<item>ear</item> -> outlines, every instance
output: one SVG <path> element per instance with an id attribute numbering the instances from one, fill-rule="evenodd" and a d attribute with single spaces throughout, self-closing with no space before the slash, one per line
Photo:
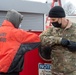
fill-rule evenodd
<path id="1" fill-rule="evenodd" d="M 58 23 L 61 24 L 62 22 L 62 18 L 58 18 Z"/>
<path id="2" fill-rule="evenodd" d="M 65 23 L 65 18 L 62 18 L 62 23 Z"/>

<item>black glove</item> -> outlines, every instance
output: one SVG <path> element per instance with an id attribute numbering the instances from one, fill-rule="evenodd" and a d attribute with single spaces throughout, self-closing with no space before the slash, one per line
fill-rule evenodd
<path id="1" fill-rule="evenodd" d="M 74 52 L 76 52 L 76 42 L 70 41 L 66 39 L 62 38 L 61 43 L 62 46 L 67 47 L 69 51 Z"/>
<path id="2" fill-rule="evenodd" d="M 42 48 L 43 47 L 39 48 L 39 53 L 40 57 L 44 60 L 49 61 L 51 60 L 51 50 L 53 50 L 49 47 L 44 47 Z"/>
<path id="3" fill-rule="evenodd" d="M 76 52 L 76 42 L 70 41 L 68 46 L 67 46 L 69 50 L 69 51 L 74 52 Z"/>
<path id="4" fill-rule="evenodd" d="M 68 40 L 64 38 L 62 38 L 61 43 L 61 45 L 67 47 L 68 44 L 69 46 L 69 40 Z"/>

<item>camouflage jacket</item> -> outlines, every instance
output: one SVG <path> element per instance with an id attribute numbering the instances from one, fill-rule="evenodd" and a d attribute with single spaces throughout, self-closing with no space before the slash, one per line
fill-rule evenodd
<path id="1" fill-rule="evenodd" d="M 52 47 L 51 55 L 52 65 L 52 70 L 55 72 L 60 73 L 58 72 L 63 73 L 69 73 L 75 71 L 76 71 L 76 52 L 71 52 L 67 49 L 69 48 L 64 47 L 61 45 L 56 45 Z M 76 24 L 74 23 L 71 24 L 73 25 L 69 28 L 65 30 L 64 29 L 52 27 L 51 29 L 51 27 L 47 29 L 47 30 L 42 32 L 40 35 L 41 41 L 44 46 L 47 45 L 47 43 L 48 39 L 50 42 L 50 39 L 52 43 L 52 39 L 48 37 L 51 37 L 49 36 L 62 37 L 72 41 L 76 42 Z M 52 44 L 48 43 L 50 45 Z M 46 37 L 46 41 L 45 39 Z"/>

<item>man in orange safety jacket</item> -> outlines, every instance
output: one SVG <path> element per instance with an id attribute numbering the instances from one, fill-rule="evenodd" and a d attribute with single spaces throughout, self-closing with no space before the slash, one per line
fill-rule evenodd
<path id="1" fill-rule="evenodd" d="M 1 27 L 0 28 L 0 75 L 19 75 L 19 72 L 22 71 L 23 67 L 23 61 L 24 55 L 26 51 L 33 50 L 33 49 L 38 47 L 40 44 L 40 39 L 38 35 L 34 33 L 25 31 L 21 29 L 19 29 L 19 26 L 21 22 L 23 19 L 23 15 L 22 15 L 18 12 L 17 11 L 12 9 L 13 10 L 9 10 L 6 15 L 5 20 L 3 22 Z"/>

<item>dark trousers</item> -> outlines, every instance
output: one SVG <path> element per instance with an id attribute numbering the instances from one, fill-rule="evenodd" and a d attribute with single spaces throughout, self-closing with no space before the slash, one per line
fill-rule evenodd
<path id="1" fill-rule="evenodd" d="M 19 75 L 19 73 L 0 73 L 0 75 Z"/>

